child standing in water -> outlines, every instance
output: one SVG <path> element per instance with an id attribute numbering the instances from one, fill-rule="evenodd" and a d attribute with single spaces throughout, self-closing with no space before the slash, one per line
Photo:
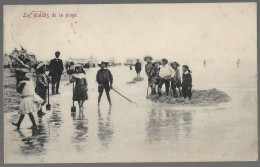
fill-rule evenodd
<path id="1" fill-rule="evenodd" d="M 183 73 L 182 80 L 182 94 L 184 98 L 189 97 L 189 100 L 191 100 L 192 92 L 191 94 L 192 84 L 192 80 L 191 71 L 190 71 L 188 66 L 187 65 L 183 65 L 182 68 Z"/>
<path id="2" fill-rule="evenodd" d="M 70 82 L 76 82 L 76 84 L 74 90 L 73 100 L 76 101 L 78 101 L 79 109 L 82 110 L 84 109 L 83 105 L 85 100 L 89 99 L 88 98 L 88 94 L 87 93 L 88 89 L 87 88 L 88 84 L 86 78 L 85 72 L 82 65 L 76 65 L 75 68 L 76 73 L 72 75 Z"/>
<path id="3" fill-rule="evenodd" d="M 30 80 L 26 75 L 27 72 L 22 70 L 16 70 L 17 89 L 17 92 L 20 93 L 21 99 L 18 112 L 20 115 L 19 121 L 16 123 L 14 123 L 12 122 L 13 125 L 17 127 L 17 129 L 20 129 L 20 126 L 24 118 L 25 114 L 28 114 L 33 125 L 33 126 L 31 127 L 36 128 L 36 125 L 34 117 L 32 113 L 38 111 L 38 109 L 43 101 L 38 95 L 36 95 L 33 81 Z"/>
<path id="4" fill-rule="evenodd" d="M 47 99 L 48 80 L 48 78 L 46 74 L 45 75 L 45 71 L 46 67 L 44 63 L 40 63 L 37 67 L 36 72 L 37 75 L 36 80 L 36 86 L 35 91 L 43 100 L 42 105 L 41 103 L 41 107 L 40 109 L 37 113 L 39 117 L 44 116 L 45 114 L 42 110 L 42 106 L 46 103 Z"/>
<path id="5" fill-rule="evenodd" d="M 179 67 L 179 63 L 175 62 L 173 62 L 172 64 L 171 62 L 171 67 L 174 69 L 175 73 L 174 77 L 171 79 L 171 88 L 173 92 L 174 97 L 177 97 L 177 93 L 176 88 L 178 88 L 180 96 L 182 96 L 181 89 L 180 91 L 181 83 L 181 77 L 180 72 L 178 68 Z"/>
<path id="6" fill-rule="evenodd" d="M 112 74 L 108 68 L 107 70 L 108 62 L 103 62 L 102 60 L 101 64 L 98 64 L 99 67 L 101 67 L 100 71 L 99 69 L 96 76 L 96 80 L 98 84 L 98 90 L 99 94 L 98 99 L 98 106 L 100 106 L 100 104 L 101 98 L 104 90 L 104 88 L 106 93 L 108 102 L 109 102 L 110 106 L 112 105 L 110 95 L 110 89 L 112 89 L 113 82 L 113 78 Z"/>

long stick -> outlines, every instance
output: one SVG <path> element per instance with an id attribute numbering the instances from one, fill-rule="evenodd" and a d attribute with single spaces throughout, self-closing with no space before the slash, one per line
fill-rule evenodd
<path id="1" fill-rule="evenodd" d="M 148 80 L 147 94 L 146 98 L 148 98 L 148 93 L 150 85 Z"/>
<path id="2" fill-rule="evenodd" d="M 120 95 L 126 99 L 130 102 L 135 104 L 137 103 L 133 102 L 120 93 L 113 88 L 111 89 L 113 90 Z"/>

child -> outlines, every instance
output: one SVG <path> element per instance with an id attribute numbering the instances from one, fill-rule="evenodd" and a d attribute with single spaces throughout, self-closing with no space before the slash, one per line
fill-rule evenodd
<path id="1" fill-rule="evenodd" d="M 168 96 L 169 92 L 170 82 L 171 78 L 173 78 L 175 74 L 175 72 L 172 68 L 172 67 L 168 65 L 168 60 L 166 59 L 162 59 L 162 65 L 160 65 L 160 70 L 159 74 L 160 78 L 159 87 L 159 96 L 161 96 L 161 93 L 162 85 L 165 84 L 166 96 Z"/>
<path id="2" fill-rule="evenodd" d="M 176 88 L 178 88 L 180 96 L 182 96 L 181 89 L 180 91 L 181 83 L 181 77 L 180 72 L 178 68 L 179 67 L 179 63 L 175 62 L 173 62 L 172 64 L 171 62 L 171 67 L 174 69 L 175 73 L 174 77 L 171 79 L 171 88 L 173 92 L 174 97 L 178 97 L 177 96 Z"/>
<path id="3" fill-rule="evenodd" d="M 144 61 L 148 63 L 145 65 L 145 72 L 148 78 L 148 88 L 151 87 L 152 88 L 151 78 L 150 73 L 152 69 L 153 68 L 152 63 L 153 58 L 152 57 L 148 55 L 149 56 L 145 56 L 144 59 Z"/>
<path id="4" fill-rule="evenodd" d="M 101 64 L 98 64 L 99 67 L 101 67 L 100 71 L 99 69 L 96 76 L 96 80 L 98 84 L 98 90 L 99 94 L 98 101 L 98 106 L 100 105 L 100 101 L 102 96 L 102 94 L 104 90 L 105 89 L 108 101 L 111 107 L 111 100 L 109 92 L 111 88 L 112 90 L 113 78 L 112 73 L 109 71 L 111 70 L 104 68 L 108 66 L 108 63 L 102 61 Z"/>
<path id="5" fill-rule="evenodd" d="M 190 71 L 188 66 L 187 65 L 183 65 L 182 68 L 183 72 L 182 83 L 182 94 L 185 99 L 188 95 L 189 99 L 190 100 L 191 100 L 192 92 L 191 94 L 192 84 L 192 80 L 191 71 Z"/>
<path id="6" fill-rule="evenodd" d="M 19 109 L 18 113 L 20 114 L 19 122 L 15 123 L 12 122 L 13 125 L 17 127 L 17 129 L 20 129 L 20 126 L 24 118 L 25 114 L 28 114 L 33 125 L 33 128 L 36 128 L 36 125 L 34 117 L 32 113 L 38 111 L 38 109 L 40 105 L 43 101 L 39 96 L 35 94 L 34 84 L 26 75 L 27 72 L 22 70 L 16 70 L 17 89 L 17 92 L 20 93 L 22 99 L 20 102 Z"/>
<path id="7" fill-rule="evenodd" d="M 142 64 L 141 64 L 139 59 L 137 59 L 137 61 L 135 65 L 135 69 L 137 74 L 137 77 L 140 77 L 141 68 Z"/>
<path id="8" fill-rule="evenodd" d="M 84 109 L 83 105 L 85 100 L 89 99 L 88 98 L 87 90 L 88 92 L 87 86 L 88 86 L 86 78 L 85 71 L 83 70 L 83 66 L 79 65 L 76 65 L 75 68 L 76 73 L 72 75 L 70 82 L 76 82 L 76 84 L 74 90 L 74 94 L 73 99 L 74 101 L 78 101 L 79 109 L 82 110 Z"/>
<path id="9" fill-rule="evenodd" d="M 160 61 L 155 61 L 152 63 L 153 67 L 150 73 L 152 88 L 152 95 L 155 95 L 156 93 L 156 85 L 158 85 L 160 80 L 159 74 L 160 68 L 159 69 Z"/>
<path id="10" fill-rule="evenodd" d="M 46 67 L 44 63 L 41 63 L 37 66 L 36 71 L 36 75 L 37 73 L 36 80 L 36 86 L 35 90 L 36 94 L 38 94 L 43 100 L 43 104 L 42 102 L 41 107 L 37 114 L 38 114 L 39 117 L 43 116 L 47 113 L 44 113 L 42 110 L 42 106 L 46 103 L 47 99 L 48 80 L 48 78 L 46 74 L 45 75 L 45 71 Z"/>

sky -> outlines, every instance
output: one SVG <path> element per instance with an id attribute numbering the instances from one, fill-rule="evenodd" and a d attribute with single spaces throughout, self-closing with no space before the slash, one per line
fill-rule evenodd
<path id="1" fill-rule="evenodd" d="M 20 44 L 30 52 L 35 54 L 39 60 L 48 60 L 53 58 L 56 50 L 61 51 L 61 58 L 65 60 L 70 57 L 79 58 L 87 58 L 92 56 L 99 60 L 107 60 L 112 57 L 119 61 L 123 61 L 127 58 L 142 58 L 146 55 L 150 55 L 157 59 L 166 58 L 170 60 L 187 62 L 207 60 L 216 61 L 244 59 L 255 61 L 257 56 L 256 47 L 257 36 L 256 11 L 256 3 L 220 3 L 198 4 L 117 4 L 95 5 L 22 5 L 4 6 L 4 53 L 11 53 L 15 47 L 19 48 Z M 40 11 L 44 13 L 49 14 L 49 18 L 31 18 L 23 17 L 25 13 L 32 13 L 38 13 Z M 58 17 L 58 13 L 69 14 L 77 14 L 75 18 Z M 57 17 L 50 17 L 52 13 L 56 13 Z"/>

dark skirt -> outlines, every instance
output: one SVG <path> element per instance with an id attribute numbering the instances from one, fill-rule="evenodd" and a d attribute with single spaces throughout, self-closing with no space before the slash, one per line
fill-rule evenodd
<path id="1" fill-rule="evenodd" d="M 88 99 L 87 88 L 86 86 L 76 86 L 74 90 L 74 94 L 73 99 L 74 101 L 83 100 L 87 100 Z"/>

